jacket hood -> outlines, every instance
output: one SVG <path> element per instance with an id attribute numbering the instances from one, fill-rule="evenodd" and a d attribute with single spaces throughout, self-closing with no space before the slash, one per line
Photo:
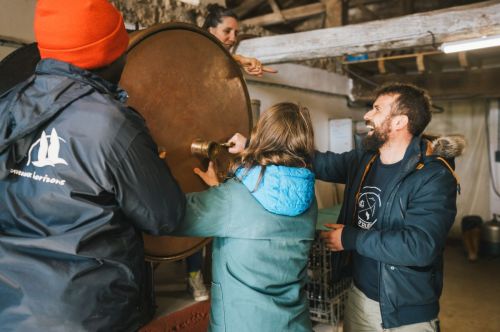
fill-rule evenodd
<path id="1" fill-rule="evenodd" d="M 11 168 L 22 161 L 26 156 L 35 137 L 47 122 L 72 103 L 83 95 L 91 93 L 94 89 L 114 95 L 123 92 L 114 86 L 88 71 L 83 70 L 66 63 L 50 59 L 39 61 L 36 70 L 36 74 L 4 94 L 0 98 L 0 181 L 8 175 Z M 55 75 L 59 78 L 54 79 Z"/>
<path id="2" fill-rule="evenodd" d="M 262 167 L 258 166 L 252 168 L 248 171 L 242 168 L 238 169 L 235 175 L 247 188 L 258 202 L 267 210 L 276 214 L 288 216 L 296 216 L 301 214 L 309 208 L 314 198 L 314 187 L 315 179 L 314 175 L 309 169 L 283 166 L 270 165 L 266 167 L 265 172 L 257 188 L 256 187 Z"/>
<path id="3" fill-rule="evenodd" d="M 466 145 L 465 139 L 463 135 L 454 135 L 442 136 L 438 137 L 434 136 L 424 135 L 423 138 L 428 140 L 429 142 L 427 149 L 427 155 L 433 155 L 447 159 L 452 159 L 462 155 Z"/>

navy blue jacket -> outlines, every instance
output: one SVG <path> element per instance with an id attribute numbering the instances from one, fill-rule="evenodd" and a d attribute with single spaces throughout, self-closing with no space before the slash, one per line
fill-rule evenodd
<path id="1" fill-rule="evenodd" d="M 123 104 L 124 91 L 89 72 L 55 60 L 43 60 L 37 65 L 36 74 L 0 98 L 0 330 L 8 331 L 134 331 L 144 323 L 146 310 L 142 308 L 147 282 L 144 271 L 142 232 L 153 234 L 169 234 L 184 217 L 185 198 L 166 165 L 157 155 L 157 149 L 141 116 Z"/>
<path id="2" fill-rule="evenodd" d="M 407 149 L 399 174 L 394 174 L 386 189 L 387 199 L 386 203 L 379 212 L 380 230 L 363 231 L 353 225 L 357 194 L 362 186 L 362 179 L 367 173 L 376 154 L 360 150 L 355 150 L 341 154 L 316 152 L 313 168 L 317 178 L 326 181 L 346 184 L 343 203 L 338 222 L 346 225 L 342 235 L 342 243 L 345 250 L 356 250 L 359 254 L 379 261 L 379 299 L 383 328 L 391 328 L 431 320 L 438 316 L 443 279 L 443 265 L 442 254 L 448 232 L 454 221 L 456 213 L 456 204 L 457 182 L 450 164 L 440 156 L 441 151 L 433 151 L 429 141 L 415 137 Z M 338 262 L 343 265 L 347 253 L 343 252 Z"/>

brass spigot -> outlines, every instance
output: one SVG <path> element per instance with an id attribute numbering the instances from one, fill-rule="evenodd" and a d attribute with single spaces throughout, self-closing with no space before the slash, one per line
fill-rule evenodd
<path id="1" fill-rule="evenodd" d="M 214 160 L 220 152 L 222 148 L 227 148 L 232 147 L 235 143 L 219 143 L 212 141 L 206 141 L 199 139 L 197 139 L 192 142 L 191 147 L 191 154 L 202 158 L 206 158 L 210 160 Z"/>

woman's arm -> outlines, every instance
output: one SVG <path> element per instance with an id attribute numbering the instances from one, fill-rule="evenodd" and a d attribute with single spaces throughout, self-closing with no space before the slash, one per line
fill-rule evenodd
<path id="1" fill-rule="evenodd" d="M 263 66 L 261 62 L 257 59 L 243 56 L 242 55 L 234 54 L 233 57 L 236 62 L 244 69 L 247 74 L 260 77 L 265 73 L 277 73 L 277 70 L 272 68 Z"/>

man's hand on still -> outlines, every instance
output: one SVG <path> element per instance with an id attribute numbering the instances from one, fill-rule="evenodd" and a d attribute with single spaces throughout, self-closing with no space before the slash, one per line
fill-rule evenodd
<path id="1" fill-rule="evenodd" d="M 219 185 L 219 181 L 216 173 L 214 165 L 212 161 L 210 161 L 208 167 L 207 171 L 205 171 L 205 172 L 198 168 L 196 168 L 192 171 L 196 174 L 209 186 L 215 186 Z"/>
<path id="2" fill-rule="evenodd" d="M 328 249 L 332 250 L 333 251 L 340 251 L 344 250 L 341 239 L 341 237 L 344 226 L 343 224 L 325 224 L 325 227 L 332 229 L 331 231 L 322 231 L 320 235 Z"/>
<path id="3" fill-rule="evenodd" d="M 239 133 L 236 133 L 229 139 L 227 143 L 229 144 L 233 143 L 234 145 L 228 149 L 229 152 L 233 154 L 237 154 L 242 152 L 245 148 L 246 143 L 247 139 L 246 137 Z"/>

